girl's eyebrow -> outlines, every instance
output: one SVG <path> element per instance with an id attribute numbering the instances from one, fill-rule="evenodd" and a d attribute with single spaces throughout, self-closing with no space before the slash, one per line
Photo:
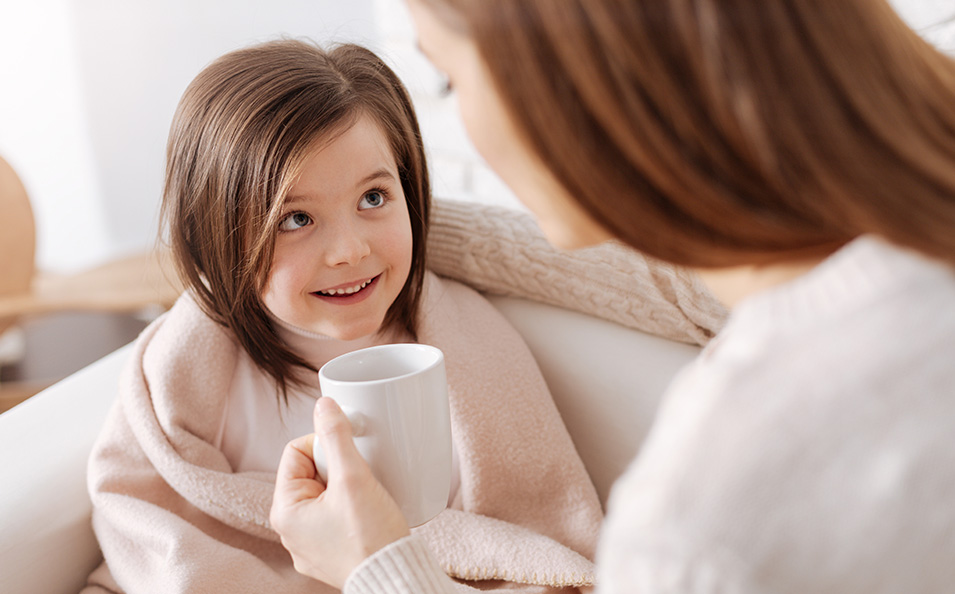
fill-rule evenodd
<path id="1" fill-rule="evenodd" d="M 286 208 L 294 206 L 298 203 L 307 201 L 307 197 L 297 195 L 293 196 L 294 195 L 288 195 L 285 200 L 283 206 Z"/>
<path id="2" fill-rule="evenodd" d="M 355 185 L 356 189 L 366 185 L 374 181 L 383 180 L 397 181 L 395 175 L 385 167 L 376 170 L 358 181 Z M 301 202 L 307 202 L 309 197 L 300 195 L 293 195 L 289 194 L 284 202 L 284 206 L 289 207 Z"/>
<path id="3" fill-rule="evenodd" d="M 384 168 L 381 168 L 368 175 L 356 184 L 356 188 L 367 184 L 373 181 L 384 179 L 395 180 L 395 176 L 388 170 Z"/>

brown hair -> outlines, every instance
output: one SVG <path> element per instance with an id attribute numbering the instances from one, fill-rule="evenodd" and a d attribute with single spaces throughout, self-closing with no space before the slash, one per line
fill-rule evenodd
<path id="1" fill-rule="evenodd" d="M 174 117 L 168 144 L 162 214 L 178 272 L 205 313 L 232 331 L 255 362 L 275 379 L 284 398 L 288 381 L 296 382 L 295 368 L 315 369 L 288 349 L 275 332 L 260 295 L 269 275 L 284 200 L 315 142 L 346 131 L 362 113 L 370 115 L 383 129 L 393 152 L 411 220 L 413 242 L 412 263 L 408 279 L 386 316 L 382 328 L 402 327 L 416 337 L 417 316 L 425 269 L 425 247 L 430 204 L 429 181 L 420 133 L 410 98 L 397 76 L 373 52 L 355 45 L 341 45 L 327 51 L 300 40 L 279 40 L 227 53 L 206 67 L 186 89 Z"/>
<path id="2" fill-rule="evenodd" d="M 885 1 L 876 0 L 425 0 L 447 24 L 471 36 L 524 142 L 598 223 L 638 250 L 670 262 L 697 267 L 720 267 L 793 257 L 800 252 L 829 251 L 859 235 L 869 232 L 955 263 L 955 63 L 909 29 Z"/>

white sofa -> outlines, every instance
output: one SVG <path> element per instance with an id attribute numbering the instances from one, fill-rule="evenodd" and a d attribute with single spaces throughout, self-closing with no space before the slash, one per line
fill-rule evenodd
<path id="1" fill-rule="evenodd" d="M 94 440 L 116 394 L 117 377 L 130 351 L 127 345 L 0 416 L 0 594 L 64 594 L 77 592 L 101 557 L 89 523 L 91 509 L 85 482 L 86 460 Z M 674 373 L 697 354 L 698 348 L 643 334 L 603 320 L 542 304 L 510 298 L 495 297 L 491 300 L 517 327 L 536 356 L 563 417 L 603 502 L 612 484 L 632 458 L 649 428 L 658 400 Z"/>

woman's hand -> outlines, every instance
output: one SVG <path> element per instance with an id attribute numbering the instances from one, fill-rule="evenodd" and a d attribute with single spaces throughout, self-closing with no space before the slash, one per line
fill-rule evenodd
<path id="1" fill-rule="evenodd" d="M 410 534 L 406 521 L 396 503 L 375 478 L 367 464 L 354 446 L 350 424 L 335 401 L 319 397 L 314 410 L 315 433 L 294 440 L 285 447 L 279 466 L 270 517 L 271 526 L 281 535 L 282 544 L 290 552 L 297 571 L 341 589 L 352 570 L 366 558 L 386 545 Z M 313 440 L 317 437 L 326 456 L 328 467 L 328 485 L 324 485 L 317 477 L 312 455 Z"/>

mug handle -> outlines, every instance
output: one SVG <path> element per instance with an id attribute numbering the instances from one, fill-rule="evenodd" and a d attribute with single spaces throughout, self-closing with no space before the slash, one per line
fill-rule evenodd
<path id="1" fill-rule="evenodd" d="M 366 427 L 366 419 L 364 415 L 357 411 L 346 407 L 341 407 L 343 412 L 351 425 L 353 438 L 359 437 L 365 435 Z M 323 483 L 327 483 L 327 462 L 317 436 L 313 441 L 313 457 L 318 476 Z"/>

